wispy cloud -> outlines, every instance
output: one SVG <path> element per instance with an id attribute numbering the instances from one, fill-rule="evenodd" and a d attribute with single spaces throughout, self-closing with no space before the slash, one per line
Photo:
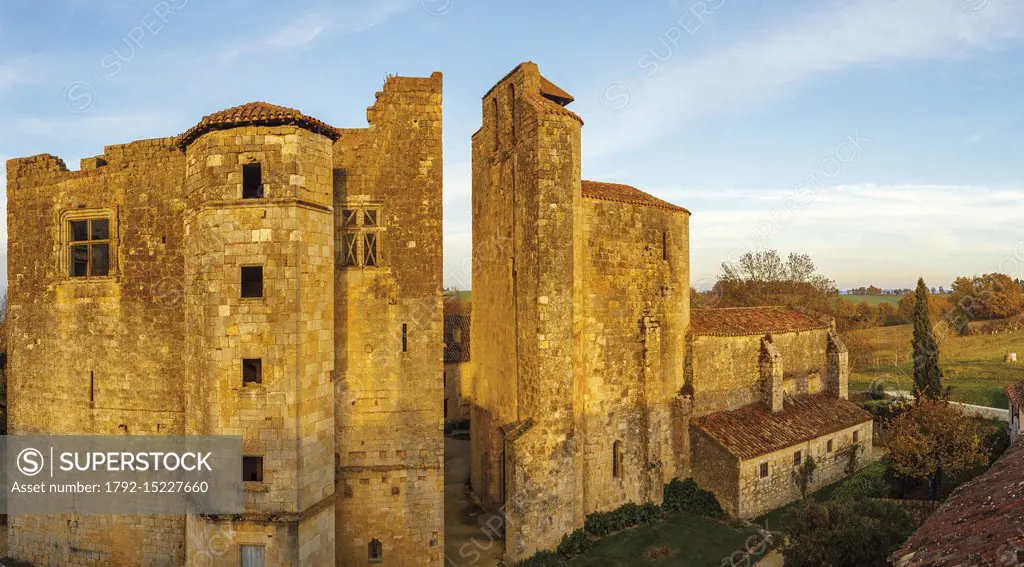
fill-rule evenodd
<path id="1" fill-rule="evenodd" d="M 816 76 L 838 72 L 855 66 L 892 64 L 912 60 L 941 57 L 959 57 L 980 50 L 992 50 L 1021 35 L 1024 22 L 1024 2 L 996 1 L 976 15 L 965 12 L 956 1 L 922 0 L 887 2 L 859 0 L 848 3 L 830 3 L 828 8 L 811 13 L 766 34 L 695 58 L 675 53 L 657 66 L 657 72 L 646 78 L 643 72 L 655 70 L 653 64 L 637 70 L 637 79 L 609 76 L 607 80 L 624 79 L 613 94 L 619 115 L 605 111 L 599 103 L 609 92 L 601 92 L 580 101 L 586 116 L 589 157 L 594 158 L 642 145 L 673 131 L 684 121 L 729 109 L 752 105 L 794 89 Z M 665 59 L 665 48 L 653 37 L 661 58 Z"/>
<path id="2" fill-rule="evenodd" d="M 306 49 L 331 25 L 331 19 L 320 14 L 309 14 L 286 24 L 262 39 L 248 41 L 223 49 L 219 54 L 219 59 L 224 62 L 229 62 L 241 56 L 247 56 L 260 55 L 267 52 L 277 52 Z"/>
<path id="3" fill-rule="evenodd" d="M 340 10 L 326 10 L 311 12 L 287 23 L 263 38 L 244 42 L 224 48 L 218 55 L 219 60 L 229 62 L 241 56 L 256 56 L 269 53 L 277 53 L 307 49 L 320 37 L 329 30 L 336 35 L 341 36 L 368 30 L 381 24 L 393 16 L 406 10 L 410 4 L 406 1 L 391 0 L 378 2 L 368 6 L 355 7 L 350 5 Z"/>
<path id="4" fill-rule="evenodd" d="M 919 274 L 938 284 L 947 284 L 954 276 L 996 271 L 1014 272 L 1015 277 L 1024 277 L 1024 254 L 1024 247 L 1016 244 L 1024 239 L 1024 230 L 1019 223 L 1019 211 L 1024 210 L 1024 188 L 994 188 L 974 186 L 866 184 L 830 187 L 819 190 L 813 202 L 789 215 L 778 210 L 792 190 L 749 189 L 709 192 L 666 187 L 652 191 L 664 199 L 686 203 L 694 212 L 690 231 L 694 281 L 710 282 L 723 261 L 750 249 L 766 248 L 808 253 L 818 262 L 821 271 L 844 286 L 870 285 L 909 286 Z"/>

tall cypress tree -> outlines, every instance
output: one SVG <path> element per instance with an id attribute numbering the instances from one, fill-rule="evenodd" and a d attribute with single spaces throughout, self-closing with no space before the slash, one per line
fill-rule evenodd
<path id="1" fill-rule="evenodd" d="M 932 327 L 928 298 L 929 292 L 922 277 L 917 284 L 915 301 L 913 348 L 914 360 L 914 378 L 915 396 L 923 396 L 935 399 L 942 395 L 942 372 L 938 363 L 939 344 Z"/>

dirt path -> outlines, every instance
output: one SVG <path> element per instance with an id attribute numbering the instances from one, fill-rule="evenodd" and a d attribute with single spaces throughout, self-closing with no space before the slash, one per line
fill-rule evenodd
<path id="1" fill-rule="evenodd" d="M 466 440 L 457 440 L 446 436 L 445 443 L 445 567 L 493 567 L 498 565 L 504 549 L 504 542 L 494 536 L 494 530 L 483 527 L 488 518 L 493 522 L 499 519 L 492 514 L 487 514 L 476 508 L 468 498 L 465 489 L 469 479 L 469 464 L 470 442 Z"/>

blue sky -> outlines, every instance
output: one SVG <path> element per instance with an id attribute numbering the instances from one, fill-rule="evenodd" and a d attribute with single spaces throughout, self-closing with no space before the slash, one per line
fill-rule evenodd
<path id="1" fill-rule="evenodd" d="M 1024 278 L 1024 104 L 1024 2 L 1017 0 L 877 0 L 766 2 L 751 0 L 661 0 L 632 5 L 620 2 L 486 2 L 463 0 L 379 0 L 371 2 L 283 2 L 176 0 L 6 0 L 0 7 L 0 158 L 49 152 L 61 156 L 74 169 L 80 158 L 100 154 L 107 145 L 180 133 L 210 112 L 256 99 L 293 107 L 340 127 L 365 126 L 365 110 L 388 73 L 425 76 L 438 69 L 445 74 L 445 285 L 470 288 L 470 137 L 480 124 L 480 97 L 515 64 L 528 59 L 578 100 L 571 107 L 584 118 L 584 178 L 630 183 L 692 210 L 692 283 L 707 288 L 722 261 L 758 247 L 810 253 L 822 271 L 843 286 L 911 287 L 919 274 L 935 285 L 947 285 L 958 275 L 1000 271 Z"/>

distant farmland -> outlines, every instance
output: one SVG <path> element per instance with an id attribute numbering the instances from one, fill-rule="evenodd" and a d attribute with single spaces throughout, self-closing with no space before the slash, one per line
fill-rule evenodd
<path id="1" fill-rule="evenodd" d="M 898 295 L 842 295 L 841 297 L 854 303 L 855 304 L 866 303 L 872 306 L 876 306 L 882 303 L 887 303 L 898 304 L 898 303 L 902 296 Z"/>

